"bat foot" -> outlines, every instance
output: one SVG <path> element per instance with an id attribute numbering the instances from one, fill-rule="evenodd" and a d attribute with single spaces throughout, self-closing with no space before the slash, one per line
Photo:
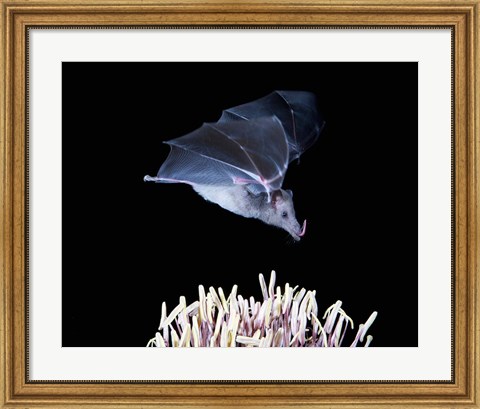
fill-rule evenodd
<path id="1" fill-rule="evenodd" d="M 155 181 L 158 179 L 155 177 L 151 177 L 153 176 L 146 175 L 143 180 L 145 181 L 143 182 Z"/>

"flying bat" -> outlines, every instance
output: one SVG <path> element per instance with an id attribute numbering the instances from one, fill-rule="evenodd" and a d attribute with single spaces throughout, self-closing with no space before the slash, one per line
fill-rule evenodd
<path id="1" fill-rule="evenodd" d="M 217 204 L 227 210 L 244 217 L 258 219 L 268 224 L 284 229 L 297 241 L 306 233 L 306 219 L 301 227 L 295 216 L 292 191 L 282 189 L 282 184 L 290 162 L 299 158 L 301 154 L 316 142 L 324 126 L 325 122 L 317 110 L 317 102 L 314 94 L 303 91 L 275 91 L 266 96 L 248 103 L 224 110 L 219 120 L 214 123 L 205 123 L 199 128 L 188 134 L 165 142 L 172 149 L 155 177 L 146 175 L 144 180 L 160 183 L 185 183 L 191 185 L 194 190 L 206 200 Z"/>

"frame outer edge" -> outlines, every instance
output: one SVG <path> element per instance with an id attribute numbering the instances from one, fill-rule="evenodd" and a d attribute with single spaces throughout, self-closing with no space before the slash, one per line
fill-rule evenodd
<path id="1" fill-rule="evenodd" d="M 5 75 L 2 75 L 0 82 L 0 105 L 4 107 L 0 112 L 0 154 L 1 158 L 0 173 L 0 224 L 2 227 L 0 229 L 0 298 L 1 311 L 0 318 L 0 356 L 6 357 L 5 344 L 6 346 L 6 332 L 5 328 L 6 322 L 6 293 L 5 286 L 6 274 L 5 255 L 7 246 L 6 239 L 6 210 L 5 199 L 6 151 L 5 146 L 6 142 L 5 115 L 6 100 L 5 89 Z M 0 20 L 1 24 L 0 37 L 0 42 L 2 49 L 0 56 L 0 72 L 6 73 L 5 58 L 6 51 L 5 36 L 5 7 L 3 3 L 0 3 Z M 0 382 L 0 405 L 3 406 L 6 399 L 6 370 L 5 359 L 0 360 L 0 375 L 5 381 Z"/>
<path id="2" fill-rule="evenodd" d="M 466 135 L 466 145 L 468 160 L 467 202 L 468 214 L 468 262 L 466 303 L 467 311 L 466 340 L 468 348 L 464 357 L 466 366 L 465 371 L 468 402 L 442 403 L 438 407 L 479 407 L 478 396 L 480 385 L 479 373 L 480 365 L 478 353 L 480 349 L 480 311 L 477 292 L 480 276 L 478 254 L 480 241 L 479 198 L 480 167 L 478 163 L 478 152 L 480 147 L 479 134 L 480 108 L 479 104 L 480 92 L 479 76 L 475 70 L 479 68 L 479 1 L 468 3 L 471 7 L 467 17 L 465 68 L 465 94 L 467 124 Z M 0 39 L 3 48 L 0 57 L 0 68 L 4 73 L 0 82 L 0 98 L 5 108 L 0 109 L 0 151 L 4 162 L 0 165 L 0 190 L 2 197 L 0 201 L 0 214 L 4 222 L 0 231 L 0 266 L 1 270 L 0 291 L 3 310 L 0 316 L 0 355 L 6 359 L 0 359 L 0 370 L 4 380 L 0 380 L 0 407 L 15 403 L 12 399 L 13 395 L 12 380 L 15 375 L 13 369 L 13 327 L 7 318 L 13 316 L 12 296 L 14 292 L 12 270 L 13 231 L 15 227 L 12 223 L 15 216 L 13 208 L 13 176 L 18 180 L 19 176 L 13 174 L 14 147 L 18 151 L 13 142 L 14 110 L 13 89 L 14 71 L 13 52 L 17 53 L 13 46 L 14 34 L 14 10 L 6 3 L 13 4 L 8 0 L 0 0 L 0 17 L 2 24 Z M 97 402 L 91 406 L 87 403 L 66 404 L 57 407 L 119 407 L 113 401 L 102 404 Z M 400 404 L 396 401 L 381 407 L 413 407 L 411 403 Z M 22 407 L 45 405 L 34 400 L 23 404 L 17 401 Z M 370 407 L 365 403 L 356 404 L 352 402 L 343 407 Z M 94 3 L 80 0 L 72 4 L 87 6 Z M 57 4 L 56 2 L 39 0 L 35 5 Z M 22 264 L 24 255 L 23 250 L 14 249 L 17 257 L 21 252 Z M 241 407 L 261 407 L 246 402 Z M 121 0 L 117 3 L 131 5 L 131 2 Z M 338 403 L 331 401 L 328 407 L 333 406 L 337 407 Z M 104 4 L 115 4 L 110 0 L 106 0 Z M 140 404 L 134 404 L 128 407 L 140 407 Z M 23 289 L 15 295 L 24 294 Z M 188 404 L 185 408 L 195 407 Z M 281 407 L 293 407 L 289 404 Z M 326 403 L 318 406 L 327 407 Z M 22 132 L 25 126 L 21 124 Z M 49 407 L 55 406 L 50 402 Z M 227 403 L 226 399 L 220 402 Z M 144 407 L 151 406 L 146 403 Z M 127 404 L 127 399 L 122 405 Z"/>
<path id="3" fill-rule="evenodd" d="M 470 82 L 470 96 L 469 105 L 471 109 L 469 115 L 470 119 L 471 163 L 472 187 L 471 198 L 471 227 L 472 231 L 470 235 L 471 245 L 470 261 L 471 265 L 471 300 L 470 311 L 471 317 L 470 344 L 468 360 L 473 363 L 470 373 L 471 378 L 469 384 L 471 391 L 470 396 L 476 407 L 480 407 L 480 402 L 479 398 L 480 390 L 480 304 L 479 300 L 480 272 L 480 262 L 479 258 L 480 246 L 480 161 L 479 153 L 480 143 L 480 76 L 478 71 L 480 67 L 480 3 L 476 2 L 473 7 L 472 13 L 471 43 L 469 53 L 471 57 L 469 62 Z"/>
<path id="4" fill-rule="evenodd" d="M 11 179 L 12 163 L 11 159 L 12 137 L 12 88 L 11 81 L 13 64 L 10 58 L 12 46 L 11 23 L 11 15 L 6 4 L 0 0 L 0 8 L 2 28 L 0 31 L 2 50 L 0 57 L 0 68 L 3 73 L 0 85 L 0 94 L 3 107 L 0 111 L 0 150 L 2 158 L 0 169 L 0 190 L 1 198 L 0 202 L 2 222 L 0 232 L 1 245 L 0 250 L 0 267 L 1 271 L 0 290 L 1 295 L 0 334 L 1 338 L 0 351 L 1 355 L 4 359 L 0 360 L 0 369 L 4 379 L 1 383 L 0 388 L 1 395 L 0 400 L 2 406 L 9 401 L 12 395 L 11 381 L 13 372 L 11 369 L 13 353 L 12 333 L 13 327 L 11 322 L 8 318 L 13 316 L 13 307 L 11 295 L 12 289 L 12 250 L 13 245 L 12 236 L 12 193 L 13 187 Z"/>

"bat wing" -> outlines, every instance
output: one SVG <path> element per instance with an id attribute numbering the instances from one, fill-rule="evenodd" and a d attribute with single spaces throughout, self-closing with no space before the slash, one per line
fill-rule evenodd
<path id="1" fill-rule="evenodd" d="M 225 123 L 233 121 L 251 121 L 261 117 L 276 116 L 285 130 L 285 134 L 287 138 L 290 162 L 297 158 L 306 150 L 316 142 L 322 130 L 325 123 L 317 109 L 317 103 L 315 95 L 309 92 L 301 91 L 276 91 L 264 97 L 249 103 L 230 108 L 224 111 L 218 123 Z"/>
<path id="2" fill-rule="evenodd" d="M 196 130 L 186 135 L 166 142 L 171 148 L 169 155 L 161 167 L 156 177 L 145 177 L 149 181 L 208 185 L 225 186 L 236 184 L 246 184 L 253 193 L 265 192 L 269 193 L 281 187 L 289 162 L 289 150 L 284 129 L 279 119 L 271 115 L 267 117 L 261 117 L 246 121 L 226 121 L 214 123 L 206 123 Z"/>

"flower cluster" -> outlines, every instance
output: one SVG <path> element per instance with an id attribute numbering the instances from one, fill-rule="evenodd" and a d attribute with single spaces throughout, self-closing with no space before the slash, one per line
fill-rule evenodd
<path id="1" fill-rule="evenodd" d="M 341 347 L 348 327 L 354 328 L 354 323 L 341 307 L 342 303 L 338 301 L 327 309 L 322 317 L 323 325 L 318 316 L 318 308 L 314 291 L 298 290 L 298 286 L 292 288 L 287 282 L 283 292 L 280 286 L 275 287 L 276 273 L 272 271 L 268 287 L 262 274 L 258 275 L 264 301 L 256 301 L 253 297 L 245 298 L 237 293 L 237 285 L 233 286 L 231 293 L 226 298 L 222 288 L 210 288 L 206 294 L 203 285 L 199 285 L 199 300 L 187 306 L 185 297 L 180 297 L 180 303 L 167 315 L 166 303 L 162 303 L 161 318 L 158 333 L 148 342 L 147 347 L 312 347 Z M 360 324 L 355 338 L 350 347 L 369 346 L 372 340 L 372 335 L 366 336 L 367 331 L 377 316 L 377 312 L 373 312 L 364 324 Z"/>

